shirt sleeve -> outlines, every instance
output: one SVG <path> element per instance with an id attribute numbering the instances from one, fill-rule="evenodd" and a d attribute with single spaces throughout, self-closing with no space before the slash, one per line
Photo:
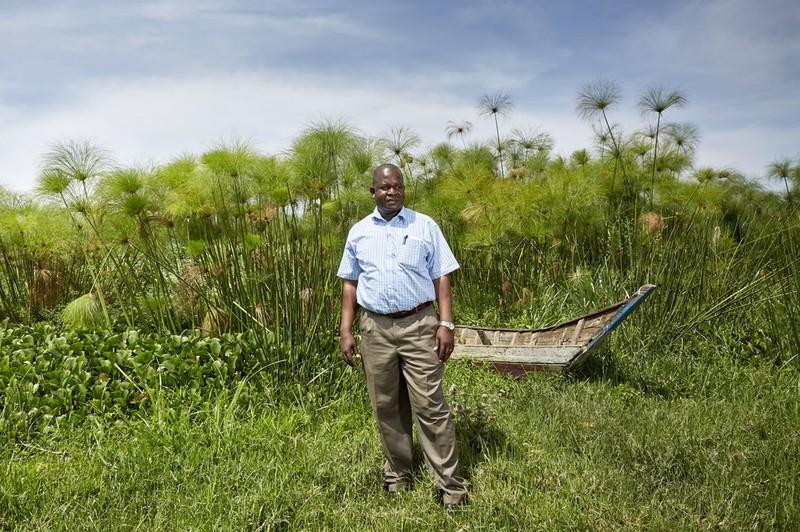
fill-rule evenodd
<path id="1" fill-rule="evenodd" d="M 431 222 L 430 226 L 431 240 L 433 251 L 430 256 L 428 262 L 428 268 L 429 274 L 432 280 L 437 279 L 454 271 L 460 267 L 447 242 L 440 228 L 435 222 Z"/>
<path id="2" fill-rule="evenodd" d="M 357 280 L 362 272 L 361 268 L 356 257 L 354 246 L 349 234 L 348 237 L 340 264 L 337 273 L 338 277 L 348 280 Z"/>

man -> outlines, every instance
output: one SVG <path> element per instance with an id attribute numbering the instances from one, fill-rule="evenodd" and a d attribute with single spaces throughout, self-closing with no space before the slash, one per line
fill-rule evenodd
<path id="1" fill-rule="evenodd" d="M 392 495 L 410 485 L 412 468 L 412 413 L 416 419 L 419 437 L 430 473 L 439 485 L 442 502 L 448 510 L 466 501 L 464 483 L 458 472 L 458 454 L 452 417 L 444 396 L 442 384 L 444 365 L 454 348 L 450 283 L 448 275 L 459 266 L 437 224 L 429 217 L 404 207 L 404 179 L 398 166 L 384 164 L 374 171 L 371 192 L 377 206 L 374 212 L 351 227 L 337 276 L 344 279 L 340 333 L 340 350 L 346 363 L 353 367 L 353 356 L 359 352 L 352 331 L 357 309 L 363 308 L 360 321 L 361 353 L 369 394 L 386 456 L 384 471 L 384 489 Z M 432 303 L 433 299 L 438 303 L 438 314 Z"/>

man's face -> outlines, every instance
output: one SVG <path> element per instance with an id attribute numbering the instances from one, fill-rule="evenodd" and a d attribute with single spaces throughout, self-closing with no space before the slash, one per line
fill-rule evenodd
<path id="1" fill-rule="evenodd" d="M 388 169 L 375 178 L 371 192 L 378 210 L 384 219 L 390 219 L 400 211 L 404 203 L 404 183 L 402 174 L 392 169 Z"/>

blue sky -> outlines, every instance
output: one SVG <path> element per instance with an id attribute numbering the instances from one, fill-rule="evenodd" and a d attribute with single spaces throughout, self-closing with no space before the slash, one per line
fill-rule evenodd
<path id="1" fill-rule="evenodd" d="M 88 138 L 109 150 L 121 164 L 161 163 L 185 153 L 200 153 L 220 141 L 233 138 L 248 140 L 265 153 L 282 153 L 307 124 L 323 119 L 345 119 L 365 134 L 378 135 L 400 125 L 413 129 L 429 146 L 445 140 L 446 122 L 469 120 L 475 125 L 469 139 L 485 140 L 493 134 L 493 123 L 478 116 L 476 104 L 481 95 L 507 90 L 516 107 L 501 123 L 501 129 L 538 129 L 554 136 L 556 154 L 592 147 L 592 129 L 575 115 L 575 99 L 582 84 L 598 79 L 617 80 L 625 97 L 610 116 L 630 132 L 646 125 L 634 104 L 644 90 L 658 84 L 684 92 L 690 106 L 665 112 L 665 120 L 696 123 L 702 136 L 696 165 L 733 168 L 759 179 L 772 159 L 800 156 L 800 3 L 795 0 L 530 1 L 489 0 L 373 2 L 305 0 L 282 2 L 246 0 L 174 0 L 141 2 L 116 0 L 0 0 L 0 185 L 19 192 L 33 189 L 42 155 L 54 141 Z"/>

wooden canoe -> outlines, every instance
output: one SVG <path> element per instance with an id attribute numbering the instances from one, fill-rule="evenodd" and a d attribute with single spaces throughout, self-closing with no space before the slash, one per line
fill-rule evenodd
<path id="1" fill-rule="evenodd" d="M 592 351 L 602 345 L 608 335 L 622 323 L 655 289 L 655 285 L 643 285 L 638 291 L 623 301 L 567 322 L 536 330 L 487 328 L 457 325 L 455 331 L 456 343 L 452 359 L 469 359 L 492 365 L 499 371 L 519 376 L 531 371 L 568 372 L 583 362 Z"/>

